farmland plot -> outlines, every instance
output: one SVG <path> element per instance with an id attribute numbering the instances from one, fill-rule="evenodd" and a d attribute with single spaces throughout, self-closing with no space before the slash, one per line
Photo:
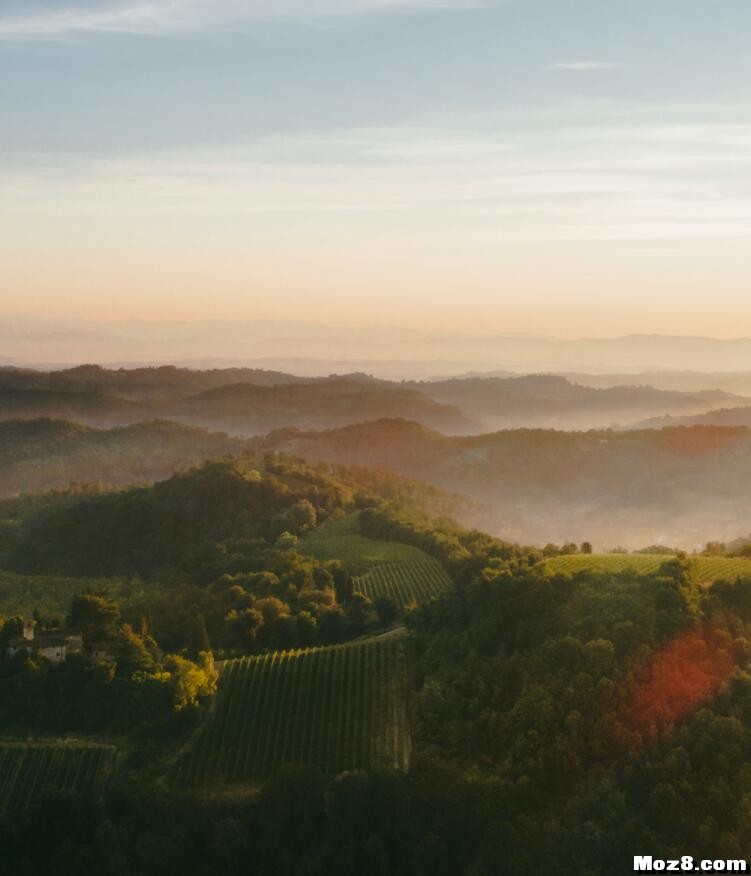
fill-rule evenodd
<path id="1" fill-rule="evenodd" d="M 100 791 L 108 781 L 114 763 L 115 749 L 106 745 L 35 743 L 0 743 L 0 813 L 23 811 L 33 805 L 46 790 L 79 791 L 88 788 Z"/>
<path id="2" fill-rule="evenodd" d="M 281 652 L 231 661 L 224 667 L 215 708 L 177 764 L 173 776 L 174 785 L 188 788 L 265 780 L 284 764 L 310 764 L 331 775 L 345 770 L 386 768 L 407 769 L 410 755 L 410 735 L 407 716 L 407 685 L 403 633 L 399 632 L 342 645 Z"/>
<path id="3" fill-rule="evenodd" d="M 429 558 L 421 561 L 411 562 L 386 563 L 375 566 L 365 575 L 353 578 L 353 589 L 364 594 L 372 600 L 380 596 L 392 598 L 401 611 L 413 606 L 419 606 L 440 598 L 452 587 L 452 582 L 443 568 L 436 560 Z"/>

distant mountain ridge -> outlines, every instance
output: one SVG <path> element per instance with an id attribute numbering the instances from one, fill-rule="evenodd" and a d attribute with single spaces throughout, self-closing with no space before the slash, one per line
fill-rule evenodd
<path id="1" fill-rule="evenodd" d="M 720 391 L 708 390 L 692 393 L 661 390 L 645 385 L 624 385 L 599 388 L 584 386 L 557 375 L 527 375 L 518 377 L 457 379 L 409 384 L 434 399 L 459 407 L 472 417 L 482 421 L 486 429 L 525 427 L 564 428 L 600 428 L 640 420 L 640 413 L 648 410 L 687 414 L 701 412 L 716 404 L 744 404 L 745 398 Z"/>
<path id="2" fill-rule="evenodd" d="M 92 362 L 184 363 L 214 360 L 239 365 L 257 364 L 266 359 L 267 366 L 280 371 L 301 370 L 301 362 L 313 377 L 336 370 L 370 370 L 381 375 L 408 378 L 503 369 L 515 372 L 622 371 L 679 369 L 724 371 L 751 370 L 751 338 L 723 339 L 661 335 L 627 335 L 622 337 L 565 339 L 509 333 L 463 334 L 456 332 L 432 332 L 374 326 L 335 327 L 300 321 L 212 321 L 150 323 L 134 321 L 101 323 L 6 316 L 0 318 L 0 348 L 7 359 L 30 364 Z M 399 372 L 392 369 L 395 362 L 403 363 Z"/>

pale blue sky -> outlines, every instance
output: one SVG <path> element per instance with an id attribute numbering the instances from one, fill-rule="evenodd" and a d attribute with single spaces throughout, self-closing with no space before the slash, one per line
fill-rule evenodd
<path id="1" fill-rule="evenodd" d="M 626 330 L 751 333 L 747 250 L 751 233 L 751 3 L 747 0 L 504 0 L 500 2 L 353 0 L 71 1 L 1 0 L 0 22 L 0 311 L 108 317 L 227 315 L 318 318 L 344 323 L 395 322 L 426 327 L 541 331 L 577 334 Z"/>

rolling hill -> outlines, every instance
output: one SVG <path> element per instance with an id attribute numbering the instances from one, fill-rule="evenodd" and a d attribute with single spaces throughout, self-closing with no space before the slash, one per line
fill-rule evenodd
<path id="1" fill-rule="evenodd" d="M 650 418 L 639 423 L 633 428 L 652 429 L 701 426 L 736 427 L 751 428 L 751 406 L 739 406 L 741 407 L 722 408 L 705 412 L 697 415 L 680 417 L 669 416 Z"/>
<path id="2" fill-rule="evenodd" d="M 690 392 L 655 388 L 622 376 L 623 383 L 599 387 L 549 374 L 457 378 L 403 382 L 380 379 L 361 373 L 315 377 L 299 377 L 277 371 L 241 368 L 194 370 L 173 367 L 112 369 L 89 365 L 58 371 L 45 372 L 8 368 L 0 370 L 0 418 L 48 416 L 76 420 L 97 426 L 119 425 L 155 418 L 167 418 L 215 429 L 253 436 L 283 427 L 328 428 L 386 417 L 411 419 L 449 434 L 466 434 L 503 428 L 536 427 L 567 429 L 600 428 L 618 424 L 629 424 L 655 416 L 692 416 L 714 409 L 749 405 L 748 397 L 709 388 Z"/>
<path id="3" fill-rule="evenodd" d="M 649 416 L 651 412 L 678 415 L 688 415 L 703 412 L 716 405 L 745 404 L 746 398 L 715 390 L 688 392 L 660 390 L 647 385 L 616 385 L 600 388 L 578 384 L 560 376 L 548 375 L 529 375 L 506 378 L 471 378 L 411 384 L 433 399 L 459 407 L 470 416 L 481 421 L 485 430 L 526 427 L 530 428 L 583 429 L 608 427 L 618 423 L 629 423 Z"/>
<path id="4" fill-rule="evenodd" d="M 176 403 L 167 411 L 172 418 L 213 427 L 238 434 L 259 434 L 283 427 L 325 428 L 327 424 L 341 425 L 381 417 L 409 417 L 430 427 L 453 433 L 465 434 L 477 425 L 456 406 L 434 401 L 421 392 L 392 384 L 349 376 L 299 384 L 265 386 L 234 384 L 209 390 Z"/>
<path id="5" fill-rule="evenodd" d="M 0 497 L 65 488 L 75 483 L 121 485 L 152 482 L 168 476 L 178 469 L 199 463 L 207 458 L 242 452 L 247 443 L 223 434 L 166 421 L 155 421 L 105 430 L 101 430 L 66 421 L 42 418 L 31 420 L 0 420 Z"/>
<path id="6" fill-rule="evenodd" d="M 256 435 L 287 426 L 306 428 L 329 428 L 381 417 L 408 417 L 451 434 L 469 434 L 480 426 L 455 406 L 434 400 L 417 389 L 356 374 L 313 379 L 251 369 L 235 369 L 200 371 L 172 368 L 109 370 L 90 365 L 58 372 L 38 372 L 13 369 L 0 370 L 0 419 L 29 419 L 43 417 L 72 420 L 96 427 L 109 427 L 156 419 L 167 419 L 241 435 Z"/>
<path id="7" fill-rule="evenodd" d="M 472 522 L 514 541 L 539 543 L 590 540 L 607 549 L 618 543 L 634 549 L 646 544 L 667 543 L 691 550 L 701 546 L 709 538 L 727 541 L 746 533 L 751 512 L 751 499 L 745 486 L 751 457 L 751 431 L 742 428 L 730 429 L 703 427 L 664 430 L 571 432 L 520 429 L 467 437 L 450 437 L 406 421 L 386 420 L 323 432 L 298 432 L 288 430 L 268 436 L 261 445 L 302 455 L 309 459 L 381 468 L 432 483 L 444 489 L 469 496 L 487 510 Z"/>

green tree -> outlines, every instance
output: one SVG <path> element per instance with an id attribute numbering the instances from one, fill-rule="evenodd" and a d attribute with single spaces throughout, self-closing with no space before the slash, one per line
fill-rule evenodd
<path id="1" fill-rule="evenodd" d="M 360 635 L 371 620 L 373 615 L 373 608 L 371 600 L 364 594 L 355 591 L 347 607 L 346 612 L 351 631 L 355 635 Z"/>
<path id="2" fill-rule="evenodd" d="M 195 618 L 193 627 L 192 640 L 189 650 L 191 655 L 195 660 L 201 652 L 207 652 L 211 651 L 211 647 L 204 615 L 202 613 L 198 613 Z"/>
<path id="3" fill-rule="evenodd" d="M 120 616 L 120 611 L 116 604 L 101 596 L 90 594 L 82 594 L 75 597 L 72 602 L 68 622 L 70 626 L 82 630 L 85 639 L 88 643 L 104 640 L 109 640 L 115 633 Z"/>
<path id="4" fill-rule="evenodd" d="M 387 626 L 393 623 L 397 618 L 399 614 L 399 610 L 397 604 L 391 597 L 384 595 L 378 595 L 373 602 L 373 607 L 381 624 Z"/>

